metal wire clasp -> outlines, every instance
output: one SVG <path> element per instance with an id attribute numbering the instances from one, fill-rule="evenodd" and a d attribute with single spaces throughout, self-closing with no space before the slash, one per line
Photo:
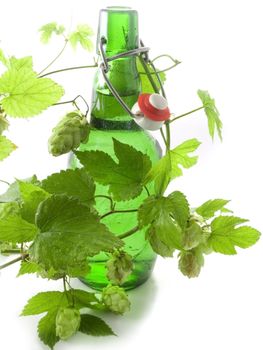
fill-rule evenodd
<path id="1" fill-rule="evenodd" d="M 113 61 L 119 58 L 127 57 L 132 56 L 137 56 L 144 53 L 143 58 L 147 63 L 149 59 L 148 56 L 148 52 L 150 48 L 143 45 L 142 41 L 140 41 L 141 46 L 136 49 L 127 51 L 126 52 L 122 52 L 116 55 L 109 57 L 107 57 L 104 49 L 104 45 L 107 43 L 107 39 L 105 37 L 101 37 L 99 46 L 99 50 L 101 55 L 101 59 L 102 61 L 100 65 L 100 68 L 106 83 L 111 92 L 116 99 L 127 113 L 133 118 L 137 117 L 136 116 L 122 99 L 118 92 L 109 80 L 107 76 L 107 74 L 110 68 L 109 66 L 109 62 Z"/>

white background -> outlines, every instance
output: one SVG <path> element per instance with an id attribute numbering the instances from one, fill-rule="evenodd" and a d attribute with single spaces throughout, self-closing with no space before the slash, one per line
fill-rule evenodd
<path id="1" fill-rule="evenodd" d="M 180 114 L 200 105 L 196 92 L 198 88 L 207 89 L 216 100 L 224 125 L 224 142 L 211 142 L 208 136 L 206 121 L 202 111 L 175 123 L 172 132 L 173 146 L 189 138 L 197 137 L 202 143 L 198 165 L 185 172 L 185 176 L 176 180 L 171 188 L 184 191 L 194 207 L 211 198 L 232 198 L 231 207 L 237 215 L 251 219 L 251 225 L 262 231 L 262 122 L 263 62 L 262 39 L 263 31 L 261 1 L 251 0 L 241 1 L 197 0 L 151 2 L 134 0 L 118 1 L 26 1 L 1 1 L 0 44 L 4 51 L 17 56 L 33 55 L 36 71 L 41 70 L 56 54 L 63 43 L 56 38 L 48 48 L 40 44 L 37 30 L 41 25 L 54 20 L 73 28 L 76 23 L 88 23 L 96 30 L 99 9 L 107 5 L 131 5 L 140 12 L 140 34 L 147 46 L 152 47 L 151 57 L 163 53 L 168 53 L 184 62 L 169 74 L 167 86 L 170 108 L 175 114 Z M 96 338 L 78 335 L 66 343 L 59 343 L 55 349 L 93 350 L 157 348 L 232 350 L 263 350 L 262 330 L 263 261 L 262 250 L 263 245 L 261 240 L 255 247 L 239 251 L 237 256 L 225 256 L 218 254 L 208 256 L 200 277 L 189 280 L 178 272 L 176 259 L 159 259 L 152 279 L 143 286 L 130 293 L 133 304 L 131 312 L 123 317 L 103 315 L 104 319 L 108 320 L 118 337 Z M 46 141 L 52 128 L 67 108 L 55 107 L 32 120 L 12 120 L 9 135 L 19 147 L 10 158 L 0 164 L 0 178 L 10 181 L 15 177 L 23 178 L 35 173 L 41 178 L 66 166 L 66 157 L 52 158 L 47 151 Z M 37 279 L 32 276 L 15 279 L 17 268 L 13 267 L 0 272 L 0 345 L 4 349 L 38 350 L 47 348 L 38 341 L 36 330 L 37 317 L 22 318 L 18 316 L 27 299 L 35 293 L 62 287 L 58 283 Z M 68 89 L 65 98 L 71 98 L 81 93 L 89 99 L 93 72 L 80 71 L 53 76 Z M 53 68 L 93 63 L 92 55 L 79 49 L 75 55 L 69 48 L 64 56 Z M 5 187 L 2 183 L 0 190 L 4 191 Z"/>

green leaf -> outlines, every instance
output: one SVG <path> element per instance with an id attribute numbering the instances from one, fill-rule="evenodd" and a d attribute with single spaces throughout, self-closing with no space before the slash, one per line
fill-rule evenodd
<path id="1" fill-rule="evenodd" d="M 10 185 L 7 190 L 4 194 L 0 195 L 0 203 L 5 203 L 19 201 L 21 200 L 21 196 L 19 186 L 19 180 L 17 180 Z M 31 177 L 26 179 L 24 179 L 20 181 L 31 183 L 37 185 L 39 185 L 39 182 L 35 174 Z"/>
<path id="2" fill-rule="evenodd" d="M 256 243 L 260 236 L 260 232 L 255 229 L 248 226 L 235 227 L 248 221 L 239 217 L 231 216 L 219 216 L 212 221 L 211 226 L 211 234 L 209 238 L 208 237 L 208 242 L 214 251 L 220 253 L 229 255 L 236 254 L 235 246 L 242 248 L 247 248 Z"/>
<path id="3" fill-rule="evenodd" d="M 226 205 L 230 202 L 229 200 L 219 199 L 215 199 L 213 200 L 209 200 L 202 204 L 202 205 L 195 209 L 195 211 L 205 219 L 209 219 L 213 217 L 217 211 L 222 211 Z"/>
<path id="4" fill-rule="evenodd" d="M 199 90 L 198 89 L 197 93 L 203 104 L 204 108 L 208 121 L 208 123 L 209 133 L 213 140 L 214 138 L 215 130 L 222 141 L 222 122 L 219 117 L 219 113 L 217 109 L 215 104 L 215 100 L 211 98 L 208 92 L 209 91 Z"/>
<path id="5" fill-rule="evenodd" d="M 8 69 L 9 68 L 19 70 L 25 68 L 31 70 L 33 69 L 33 65 L 32 56 L 28 56 L 21 58 L 17 58 L 13 56 L 9 59 Z"/>
<path id="6" fill-rule="evenodd" d="M 21 314 L 21 316 L 38 315 L 47 312 L 47 314 L 39 321 L 38 328 L 38 334 L 40 339 L 47 345 L 52 349 L 59 339 L 56 335 L 56 316 L 59 309 L 68 306 L 68 302 L 66 294 L 63 292 L 53 291 L 51 292 L 41 292 L 34 296 L 28 301 Z"/>
<path id="7" fill-rule="evenodd" d="M 21 216 L 27 221 L 31 223 L 35 223 L 35 217 L 37 208 L 40 203 L 49 197 L 49 193 L 48 193 L 38 186 L 30 183 L 22 181 L 18 181 L 19 185 L 19 188 L 22 201 Z"/>
<path id="8" fill-rule="evenodd" d="M 5 95 L 1 102 L 4 109 L 7 114 L 13 117 L 31 117 L 40 113 L 47 108 L 58 101 L 64 93 L 63 88 L 52 80 L 48 78 L 38 78 L 35 72 L 27 68 L 22 68 L 18 70 L 15 68 L 11 68 L 0 77 L 0 93 Z"/>
<path id="9" fill-rule="evenodd" d="M 5 55 L 2 49 L 0 49 L 0 61 L 3 65 L 8 66 L 9 59 L 8 61 L 8 59 Z"/>
<path id="10" fill-rule="evenodd" d="M 67 298 L 65 293 L 64 292 L 54 291 L 50 291 L 46 292 L 41 292 L 29 299 L 27 303 L 23 309 L 21 316 L 37 315 L 40 314 L 47 312 L 53 311 L 59 308 L 60 307 L 66 307 L 68 304 Z"/>
<path id="11" fill-rule="evenodd" d="M 160 232 L 159 229 L 158 225 L 159 224 L 150 226 L 146 233 L 146 238 L 149 242 L 150 243 L 153 250 L 157 254 L 163 257 L 173 257 L 173 254 L 175 249 L 174 247 L 170 247 L 169 244 L 163 243 L 163 240 L 160 239 L 158 233 Z M 164 239 L 165 241 L 165 236 Z"/>
<path id="12" fill-rule="evenodd" d="M 30 261 L 24 260 L 23 262 L 22 260 L 20 267 L 17 277 L 21 276 L 25 274 L 31 274 L 39 272 L 41 269 L 39 265 L 32 261 Z"/>
<path id="13" fill-rule="evenodd" d="M 190 216 L 190 211 L 189 204 L 187 200 L 185 195 L 181 192 L 177 191 L 173 191 L 167 198 L 167 199 L 170 203 L 171 213 L 173 217 L 178 223 L 183 230 L 185 229 Z"/>
<path id="14" fill-rule="evenodd" d="M 16 215 L 18 215 L 20 212 L 20 208 L 18 203 L 16 202 L 10 202 L 6 203 L 0 203 L 0 220 L 6 218 L 11 215 L 11 216 Z"/>
<path id="15" fill-rule="evenodd" d="M 137 68 L 141 82 L 141 89 L 142 93 L 155 93 L 155 92 L 143 66 L 138 57 L 136 60 L 136 62 Z M 160 89 L 160 85 L 157 77 L 153 69 L 149 63 L 147 63 L 147 66 L 150 73 L 156 86 Z M 159 74 L 160 79 L 163 85 L 166 79 L 166 76 L 164 72 L 160 72 Z"/>
<path id="16" fill-rule="evenodd" d="M 95 293 L 88 292 L 84 290 L 76 289 L 72 289 L 71 292 L 74 298 L 75 303 L 74 305 L 76 309 L 88 308 L 92 308 L 99 303 L 99 301 L 96 296 Z"/>
<path id="17" fill-rule="evenodd" d="M 90 37 L 94 34 L 92 29 L 86 24 L 82 24 L 78 25 L 76 30 L 70 34 L 68 39 L 73 48 L 76 49 L 77 45 L 80 44 L 84 50 L 92 51 L 93 47 L 92 41 L 91 41 Z"/>
<path id="18" fill-rule="evenodd" d="M 142 153 L 131 146 L 120 142 L 113 138 L 114 148 L 115 154 L 119 162 L 117 163 L 107 154 L 101 151 L 88 151 L 82 152 L 76 151 L 75 153 L 82 164 L 94 179 L 94 180 L 103 185 L 109 185 L 109 190 L 113 195 L 114 199 L 118 201 L 132 199 L 140 195 L 143 189 L 144 178 L 151 168 L 151 162 L 149 156 Z"/>
<path id="19" fill-rule="evenodd" d="M 42 181 L 42 188 L 46 191 L 52 194 L 65 194 L 68 196 L 76 197 L 83 203 L 90 205 L 94 204 L 95 185 L 93 180 L 86 171 L 82 168 L 83 169 L 69 169 L 65 171 L 63 170 L 59 173 L 55 173 L 51 175 L 46 179 Z"/>
<path id="20" fill-rule="evenodd" d="M 17 57 L 12 56 L 9 58 L 6 57 L 1 49 L 0 50 L 0 62 L 2 62 L 8 69 L 13 68 L 17 70 L 21 69 L 22 68 L 27 68 L 32 70 L 33 68 L 32 56 L 28 56 L 20 58 L 15 58 Z"/>
<path id="21" fill-rule="evenodd" d="M 52 349 L 53 349 L 56 343 L 60 340 L 58 336 L 56 334 L 56 322 L 57 310 L 49 312 L 42 318 L 41 318 L 38 324 L 38 335 L 41 341 Z"/>
<path id="22" fill-rule="evenodd" d="M 193 153 L 199 147 L 200 143 L 197 139 L 191 139 L 184 142 L 169 152 L 156 163 L 147 174 L 145 180 L 145 184 L 151 181 L 155 181 L 155 188 L 156 194 L 163 194 L 168 185 L 170 181 L 179 176 L 183 175 L 182 168 L 189 168 L 197 163 L 198 157 L 196 156 L 190 156 L 189 154 Z"/>
<path id="23" fill-rule="evenodd" d="M 172 257 L 175 249 L 182 249 L 182 231 L 185 227 L 189 217 L 189 208 L 187 200 L 181 192 L 174 192 L 168 197 L 157 197 L 151 196 L 146 199 L 140 207 L 138 211 L 138 220 L 140 227 L 151 224 L 147 231 L 146 236 L 155 252 L 164 257 Z"/>
<path id="24" fill-rule="evenodd" d="M 1 109 L 1 105 L 0 107 L 0 135 L 2 135 L 4 131 L 6 131 L 8 129 L 9 125 L 9 123 L 6 117 L 4 112 Z"/>
<path id="25" fill-rule="evenodd" d="M 8 217 L 1 220 L 0 221 L 0 240 L 8 242 L 15 243 L 29 242 L 33 240 L 36 235 L 37 231 L 37 227 L 34 225 L 26 221 L 19 216 L 9 216 Z"/>
<path id="26" fill-rule="evenodd" d="M 100 223 L 99 218 L 89 207 L 81 204 L 78 200 L 62 195 L 54 195 L 40 203 L 36 217 L 36 222 L 40 232 L 35 239 L 33 244 L 30 249 L 30 255 L 32 260 L 40 264 L 46 270 L 53 268 L 56 272 L 69 274 L 73 277 L 79 276 L 80 268 L 83 272 L 83 275 L 89 271 L 87 264 L 87 257 L 95 255 L 101 251 L 111 252 L 115 248 L 120 248 L 124 243 L 110 232 L 105 225 Z M 52 245 L 49 244 L 52 240 Z"/>
<path id="27" fill-rule="evenodd" d="M 5 136 L 1 135 L 0 136 L 0 161 L 1 161 L 9 156 L 9 155 L 18 147 L 14 144 L 8 139 Z"/>
<path id="28" fill-rule="evenodd" d="M 115 334 L 109 326 L 100 318 L 93 315 L 86 314 L 82 314 L 81 316 L 81 320 L 80 327 L 79 331 L 85 334 L 95 336 L 102 336 L 115 335 Z"/>
<path id="29" fill-rule="evenodd" d="M 20 199 L 20 195 L 19 186 L 17 181 L 13 182 L 8 188 L 6 192 L 1 195 L 0 196 L 0 202 L 2 203 L 6 203 L 18 201 Z"/>
<path id="30" fill-rule="evenodd" d="M 60 308 L 65 308 L 69 306 L 69 302 L 67 296 L 65 292 L 53 291 L 43 292 L 39 293 L 31 298 L 27 303 L 22 311 L 21 316 L 38 315 L 38 314 L 47 313 L 39 322 L 38 327 L 38 333 L 39 337 L 43 342 L 51 348 L 53 348 L 56 343 L 60 340 L 56 335 L 56 317 L 58 312 Z M 99 303 L 94 293 L 90 293 L 83 290 L 78 290 L 72 289 L 70 293 L 68 292 L 70 299 L 73 295 L 75 304 L 75 308 L 78 309 L 89 307 L 92 308 L 94 303 Z M 96 327 L 101 327 L 101 332 L 106 334 L 106 332 L 110 332 L 107 328 L 103 323 L 98 323 L 94 318 L 94 327 L 90 326 L 93 333 L 99 332 L 99 329 Z M 87 323 L 84 322 L 84 331 Z"/>
<path id="31" fill-rule="evenodd" d="M 247 248 L 253 245 L 258 241 L 260 236 L 260 232 L 254 228 L 253 228 L 249 226 L 243 226 L 234 230 L 231 234 L 231 240 L 233 244 L 241 248 Z"/>
<path id="32" fill-rule="evenodd" d="M 45 44 L 49 42 L 53 34 L 59 35 L 63 34 L 65 30 L 64 26 L 60 25 L 59 26 L 56 22 L 52 22 L 44 25 L 39 29 L 39 32 L 41 32 L 41 39 L 40 37 L 41 42 Z"/>

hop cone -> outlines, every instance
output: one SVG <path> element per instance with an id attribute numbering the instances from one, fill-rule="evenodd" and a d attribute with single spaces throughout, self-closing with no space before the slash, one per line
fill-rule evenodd
<path id="1" fill-rule="evenodd" d="M 8 128 L 9 124 L 4 114 L 1 110 L 0 108 L 0 135 Z"/>
<path id="2" fill-rule="evenodd" d="M 59 310 L 57 315 L 56 318 L 56 334 L 59 338 L 63 340 L 67 340 L 69 338 L 77 332 L 79 328 L 81 319 L 79 311 L 73 308 L 65 308 Z"/>
<path id="3" fill-rule="evenodd" d="M 113 284 L 121 285 L 126 279 L 130 274 L 132 272 L 133 266 L 132 258 L 130 255 L 123 251 L 116 251 L 108 261 L 106 265 L 108 270 L 107 277 Z"/>
<path id="4" fill-rule="evenodd" d="M 186 276 L 190 278 L 197 277 L 199 276 L 201 269 L 202 265 L 203 267 L 204 261 L 203 256 L 199 249 L 194 250 L 194 249 L 190 251 L 182 251 L 179 255 L 179 268 L 182 273 Z"/>
<path id="5" fill-rule="evenodd" d="M 187 228 L 184 233 L 183 240 L 183 245 L 184 249 L 189 250 L 196 247 L 202 242 L 203 238 L 203 233 L 202 229 L 198 223 L 196 221 L 192 220 L 191 220 Z"/>
<path id="6" fill-rule="evenodd" d="M 48 141 L 49 151 L 53 156 L 59 156 L 79 147 L 80 143 L 87 139 L 89 132 L 89 125 L 85 116 L 78 111 L 74 111 L 66 114 L 56 126 L 52 131 L 52 134 Z"/>
<path id="7" fill-rule="evenodd" d="M 104 304 L 108 307 L 108 309 L 115 313 L 122 314 L 130 310 L 130 302 L 127 295 L 124 290 L 125 289 L 118 287 L 120 286 L 114 286 L 108 285 L 107 287 L 103 289 L 102 294 L 102 300 Z"/>

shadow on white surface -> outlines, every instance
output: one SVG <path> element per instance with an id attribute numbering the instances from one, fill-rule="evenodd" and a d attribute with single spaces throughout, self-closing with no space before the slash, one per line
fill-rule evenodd
<path id="1" fill-rule="evenodd" d="M 102 318 L 113 330 L 117 335 L 117 337 L 112 336 L 108 337 L 92 337 L 79 333 L 74 337 L 65 343 L 66 342 L 61 342 L 56 345 L 56 350 L 85 349 L 91 345 L 93 350 L 97 348 L 102 349 L 112 349 L 115 345 L 119 349 L 121 344 L 127 348 L 127 342 L 130 337 L 134 339 L 137 329 L 141 328 L 141 324 L 143 323 L 145 318 L 148 318 L 157 294 L 157 284 L 153 277 L 139 287 L 128 292 L 131 303 L 131 311 L 125 315 L 121 316 L 103 312 L 89 312 L 95 315 Z M 83 284 L 78 286 L 83 288 Z M 77 288 L 76 284 L 74 287 Z"/>

